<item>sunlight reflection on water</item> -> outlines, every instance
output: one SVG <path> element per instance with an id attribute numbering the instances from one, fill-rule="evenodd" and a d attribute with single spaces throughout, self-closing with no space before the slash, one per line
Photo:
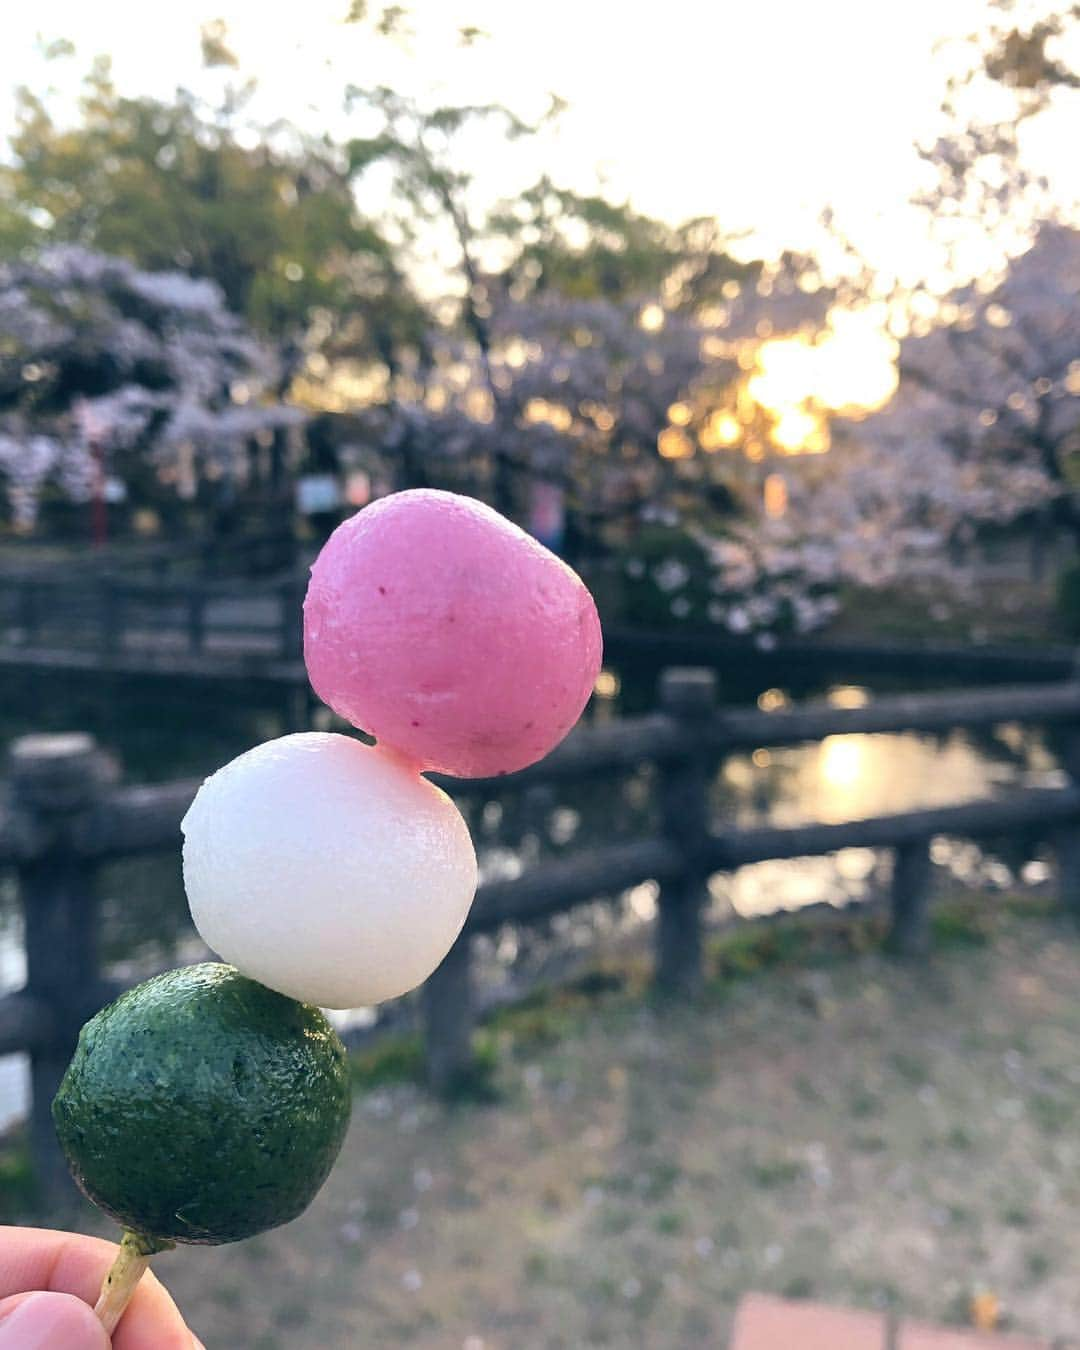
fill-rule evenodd
<path id="1" fill-rule="evenodd" d="M 863 817 L 957 804 L 994 793 L 1006 787 L 1048 787 L 1064 785 L 1065 777 L 1038 730 L 1011 724 L 998 728 L 991 742 L 958 730 L 939 737 L 912 733 L 834 735 L 815 745 L 758 750 L 729 757 L 720 774 L 727 817 L 739 825 L 833 823 Z M 739 915 L 753 915 L 820 902 L 843 904 L 865 898 L 888 881 L 884 851 L 848 848 L 828 857 L 765 862 L 745 867 L 733 876 L 715 877 L 711 888 L 716 909 L 728 905 Z M 934 845 L 934 860 L 958 880 L 977 884 L 989 877 L 1004 886 L 1015 880 L 1008 868 L 985 859 L 976 844 L 942 839 Z M 829 701 L 843 707 L 861 706 L 869 700 L 866 689 L 846 684 L 830 690 Z M 781 690 L 769 690 L 758 701 L 767 710 L 787 705 Z M 1043 880 L 1041 872 L 1022 878 L 1026 881 Z"/>

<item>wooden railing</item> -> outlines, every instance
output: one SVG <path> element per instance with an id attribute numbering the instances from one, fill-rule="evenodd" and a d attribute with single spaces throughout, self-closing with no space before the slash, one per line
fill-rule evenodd
<path id="1" fill-rule="evenodd" d="M 71 580 L 74 569 L 81 578 L 89 574 L 150 580 L 181 576 L 189 578 L 251 577 L 280 574 L 296 567 L 300 544 L 291 528 L 243 530 L 230 534 L 204 534 L 172 539 L 121 540 L 93 548 L 49 541 L 24 540 L 5 551 L 2 575 L 14 579 L 37 576 Z"/>
<path id="2" fill-rule="evenodd" d="M 84 568 L 0 574 L 0 669 L 101 671 L 134 675 L 248 679 L 254 674 L 273 685 L 290 688 L 307 683 L 301 655 L 300 610 L 308 578 L 303 568 L 250 580 L 235 576 L 149 576 L 143 571 L 98 570 L 89 558 Z M 755 668 L 783 666 L 793 677 L 834 669 L 858 678 L 882 674 L 914 681 L 1056 680 L 1070 676 L 1075 655 L 1072 648 L 932 643 L 919 645 L 885 640 L 858 642 L 812 636 L 780 635 L 765 652 L 750 640 L 713 631 L 651 630 L 605 622 L 605 656 L 616 668 L 632 664 L 657 670 L 665 666 L 754 662 Z"/>
<path id="3" fill-rule="evenodd" d="M 85 576 L 27 575 L 0 580 L 0 651 L 8 665 L 69 667 L 80 665 L 104 669 L 172 669 L 178 664 L 227 673 L 231 665 L 242 671 L 244 662 L 286 663 L 289 679 L 298 674 L 301 648 L 301 608 L 307 577 L 292 571 L 274 578 L 249 581 L 234 579 L 217 582 L 200 579 L 131 579 L 92 573 Z"/>
<path id="4" fill-rule="evenodd" d="M 1033 828 L 1056 846 L 1063 903 L 1080 909 L 1080 681 L 883 699 L 857 709 L 810 705 L 772 713 L 715 708 L 715 675 L 705 669 L 668 670 L 662 679 L 660 712 L 647 717 L 579 729 L 543 762 L 508 778 L 466 785 L 470 794 L 629 773 L 647 762 L 658 769 L 660 830 L 649 837 L 584 850 L 575 856 L 542 862 L 516 879 L 483 883 L 461 937 L 422 991 L 427 1059 L 432 1086 L 444 1090 L 469 1071 L 474 1014 L 471 938 L 509 923 L 526 924 L 650 880 L 659 883 L 656 982 L 671 993 L 692 993 L 702 978 L 703 913 L 709 875 L 766 859 L 816 855 L 851 846 L 893 848 L 891 947 L 902 956 L 925 953 L 929 939 L 927 901 L 932 879 L 929 844 L 939 834 L 978 838 Z M 46 1184 L 62 1175 L 48 1109 L 83 1020 L 117 991 L 101 978 L 97 949 L 99 914 L 94 873 L 111 858 L 179 849 L 179 822 L 199 786 L 194 780 L 141 788 L 120 785 L 117 771 L 86 735 L 24 737 L 11 749 L 8 802 L 0 813 L 0 865 L 15 868 L 25 923 L 27 985 L 0 1001 L 0 1054 L 29 1050 L 32 1069 L 31 1143 L 36 1164 Z M 1018 790 L 960 805 L 827 824 L 712 829 L 708 813 L 709 790 L 717 763 L 735 749 L 798 743 L 851 733 L 947 730 L 1007 723 L 1064 723 L 1060 739 L 1067 786 Z"/>

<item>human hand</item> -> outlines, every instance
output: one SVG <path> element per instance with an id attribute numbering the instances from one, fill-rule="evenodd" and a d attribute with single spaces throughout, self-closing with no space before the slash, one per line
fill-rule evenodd
<path id="1" fill-rule="evenodd" d="M 143 1276 L 111 1342 L 93 1310 L 103 1279 L 117 1255 L 117 1246 L 103 1240 L 62 1232 L 31 1228 L 0 1227 L 0 1350 L 111 1350 L 183 1350 L 206 1350 L 186 1325 L 167 1291 L 149 1271 Z"/>

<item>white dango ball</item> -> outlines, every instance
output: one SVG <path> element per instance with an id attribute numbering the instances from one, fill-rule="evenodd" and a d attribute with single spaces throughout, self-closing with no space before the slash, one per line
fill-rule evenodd
<path id="1" fill-rule="evenodd" d="M 467 825 L 449 797 L 393 752 L 338 734 L 302 733 L 266 742 L 234 759 L 204 782 L 182 823 L 184 880 L 194 924 L 209 947 L 247 976 L 297 1000 L 332 1008 L 359 1007 L 401 995 L 424 981 L 443 959 L 462 927 L 477 885 L 477 864 Z"/>

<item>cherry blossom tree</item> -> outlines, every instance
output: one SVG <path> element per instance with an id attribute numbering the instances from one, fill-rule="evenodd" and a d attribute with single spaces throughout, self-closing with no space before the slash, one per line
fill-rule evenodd
<path id="1" fill-rule="evenodd" d="M 991 288 L 965 287 L 942 302 L 934 327 L 901 343 L 899 391 L 881 411 L 846 430 L 847 449 L 838 452 L 829 481 L 819 485 L 813 509 L 807 500 L 797 508 L 805 514 L 815 509 L 836 528 L 852 555 L 846 567 L 869 584 L 895 578 L 921 558 L 940 567 L 945 543 L 981 524 L 1007 525 L 1048 504 L 1071 529 L 1080 532 L 1073 487 L 1080 479 L 1080 343 L 1076 318 L 1080 308 L 1080 231 L 1048 222 L 1041 227 L 1030 249 L 1012 262 L 1002 279 Z"/>
<path id="2" fill-rule="evenodd" d="M 689 493 L 701 495 L 724 482 L 730 458 L 713 453 L 732 442 L 715 438 L 715 411 L 723 395 L 744 373 L 740 361 L 769 334 L 821 327 L 829 303 L 826 295 L 770 287 L 766 297 L 752 284 L 730 283 L 727 302 L 692 312 L 666 308 L 656 300 L 571 299 L 556 292 L 540 292 L 515 300 L 497 277 L 483 282 L 487 349 L 453 329 L 431 332 L 425 362 L 401 369 L 387 396 L 361 414 L 371 440 L 392 449 L 410 482 L 428 481 L 459 468 L 474 491 L 494 497 L 492 459 L 498 454 L 512 481 L 511 509 L 521 509 L 537 480 L 560 486 L 579 513 L 598 517 Z"/>
<path id="3" fill-rule="evenodd" d="M 770 521 L 762 515 L 760 486 L 767 465 L 750 465 L 743 452 L 751 432 L 767 438 L 771 418 L 760 409 L 743 409 L 746 426 L 728 409 L 747 402 L 732 395 L 752 378 L 754 354 L 765 339 L 821 330 L 833 297 L 821 288 L 800 288 L 790 264 L 778 264 L 739 284 L 729 278 L 722 302 L 685 309 L 653 299 L 572 298 L 541 288 L 518 299 L 500 277 L 485 277 L 480 295 L 489 340 L 485 356 L 469 338 L 448 330 L 431 335 L 427 362 L 400 369 L 391 396 L 362 410 L 357 419 L 368 444 L 382 447 L 403 474 L 397 484 L 449 485 L 492 499 L 493 462 L 496 452 L 512 475 L 514 509 L 526 521 L 534 495 L 557 491 L 571 513 L 579 546 L 615 536 L 621 541 L 613 559 L 638 615 L 648 612 L 658 622 L 704 624 L 738 634 L 819 627 L 835 610 L 832 552 L 815 539 L 804 544 L 792 522 Z"/>
<path id="4" fill-rule="evenodd" d="M 261 401 L 262 392 L 276 385 L 277 359 L 227 308 L 217 285 L 179 273 L 144 272 L 125 260 L 74 246 L 64 246 L 0 265 L 0 473 L 5 477 L 14 521 L 25 529 L 33 524 L 40 490 L 51 480 L 77 499 L 86 499 L 100 473 L 100 455 L 119 468 L 149 467 L 162 481 L 179 483 L 183 473 L 241 474 L 246 467 L 244 448 L 249 438 L 303 419 L 300 411 Z"/>
<path id="5" fill-rule="evenodd" d="M 916 203 L 926 208 L 949 269 L 960 277 L 980 268 L 979 280 L 942 296 L 942 275 L 913 292 L 890 287 L 864 269 L 853 279 L 856 294 L 886 302 L 911 330 L 900 346 L 898 392 L 881 410 L 864 421 L 835 424 L 827 470 L 792 474 L 789 516 L 833 539 L 838 574 L 871 588 L 920 575 L 960 582 L 949 566 L 950 542 L 966 540 L 982 526 L 1007 526 L 1027 520 L 1038 530 L 1050 515 L 1080 533 L 1076 502 L 1080 375 L 1077 311 L 1080 300 L 1080 234 L 1075 227 L 1075 211 L 1036 170 L 1030 151 L 1036 123 L 1067 125 L 1080 97 L 1080 79 L 1074 67 L 1080 8 L 1050 0 L 991 0 L 983 26 L 952 45 L 953 70 L 943 95 L 944 132 L 921 150 L 929 175 Z"/>

